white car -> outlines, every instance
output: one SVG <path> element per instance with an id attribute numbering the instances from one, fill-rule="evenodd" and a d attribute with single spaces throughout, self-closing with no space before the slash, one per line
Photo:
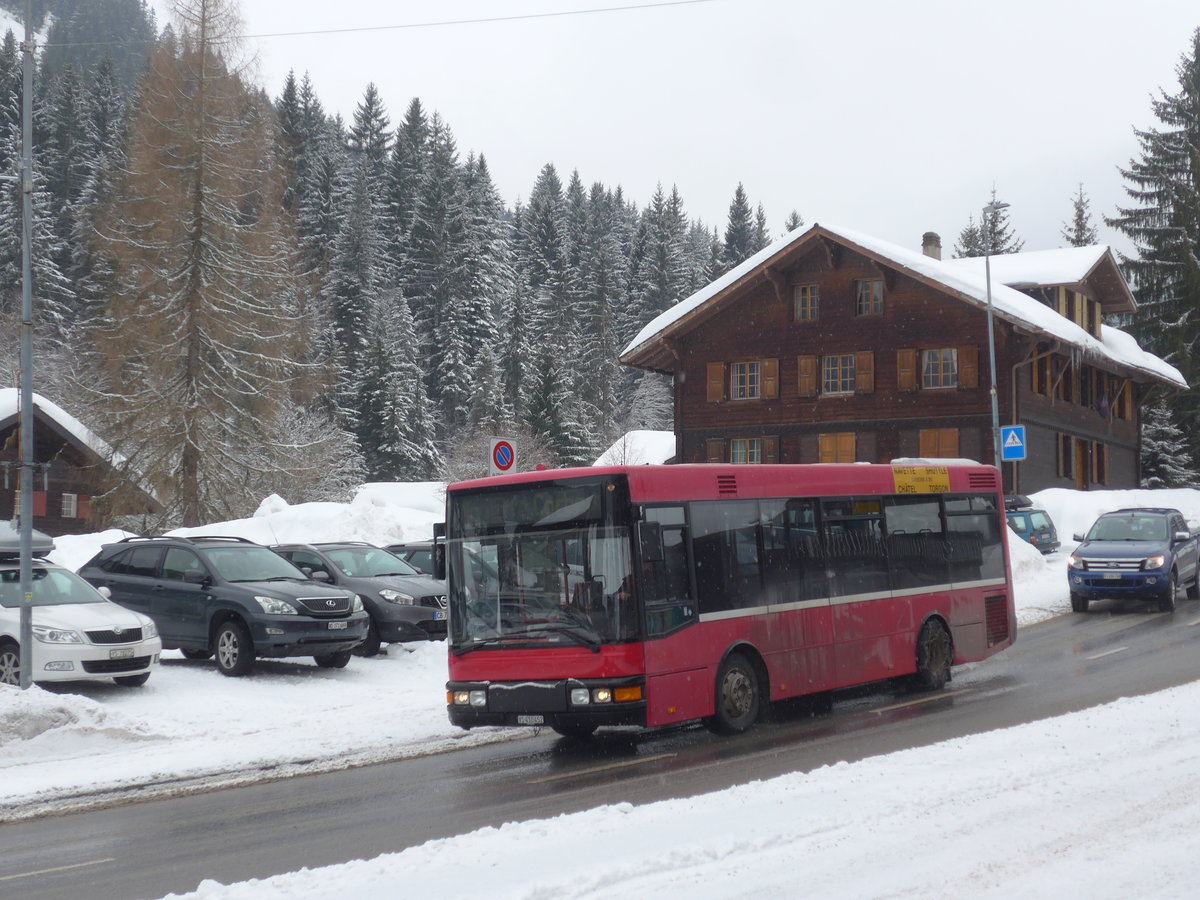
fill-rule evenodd
<path id="1" fill-rule="evenodd" d="M 63 682 L 112 678 L 119 686 L 141 686 L 158 665 L 162 647 L 155 624 L 149 617 L 114 604 L 76 573 L 42 559 L 34 559 L 32 567 L 32 592 L 35 603 L 48 603 L 32 607 L 32 681 L 37 682 Z M 0 684 L 20 685 L 20 580 L 18 554 L 12 550 L 12 541 L 0 539 Z M 39 532 L 34 553 L 48 553 L 54 544 Z"/>

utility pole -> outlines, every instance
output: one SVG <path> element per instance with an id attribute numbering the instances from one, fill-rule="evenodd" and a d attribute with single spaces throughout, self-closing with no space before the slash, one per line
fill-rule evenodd
<path id="1" fill-rule="evenodd" d="M 20 689 L 28 689 L 32 683 L 32 540 L 34 456 L 33 424 L 32 301 L 32 135 L 33 51 L 32 0 L 25 0 L 25 35 L 22 47 L 23 60 L 22 135 L 22 156 L 19 174 L 19 185 L 22 197 L 22 318 L 20 352 L 20 412 L 19 425 L 21 454 L 19 516 L 19 571 L 21 598 L 19 623 Z"/>

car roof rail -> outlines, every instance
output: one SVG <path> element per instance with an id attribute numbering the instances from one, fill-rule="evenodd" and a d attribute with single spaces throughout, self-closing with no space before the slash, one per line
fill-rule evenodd
<path id="1" fill-rule="evenodd" d="M 364 546 L 379 549 L 378 546 L 365 541 L 357 541 L 348 540 L 344 541 L 315 542 L 310 546 L 318 547 L 341 546 Z"/>
<path id="2" fill-rule="evenodd" d="M 204 541 L 233 542 L 251 544 L 256 544 L 256 542 L 243 537 L 227 535 L 212 535 L 178 536 L 165 535 L 143 536 L 134 535 L 121 539 L 118 543 L 134 542 L 171 541 L 178 541 L 195 544 Z"/>

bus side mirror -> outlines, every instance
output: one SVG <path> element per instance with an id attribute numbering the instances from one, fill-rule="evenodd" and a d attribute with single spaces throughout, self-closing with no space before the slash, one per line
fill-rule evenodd
<path id="1" fill-rule="evenodd" d="M 434 538 L 432 550 L 432 559 L 433 577 L 444 581 L 446 577 L 446 563 L 444 538 L 446 533 L 446 527 L 445 522 L 434 524 L 433 528 Z"/>
<path id="2" fill-rule="evenodd" d="M 641 558 L 642 562 L 661 562 L 664 558 L 664 550 L 661 523 L 644 521 L 637 524 Z"/>

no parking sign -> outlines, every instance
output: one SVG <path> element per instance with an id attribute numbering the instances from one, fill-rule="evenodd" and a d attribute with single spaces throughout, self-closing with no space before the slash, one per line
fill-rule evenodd
<path id="1" fill-rule="evenodd" d="M 491 447 L 489 461 L 492 475 L 498 475 L 513 471 L 516 461 L 515 447 L 509 439 L 497 438 L 491 441 Z"/>

